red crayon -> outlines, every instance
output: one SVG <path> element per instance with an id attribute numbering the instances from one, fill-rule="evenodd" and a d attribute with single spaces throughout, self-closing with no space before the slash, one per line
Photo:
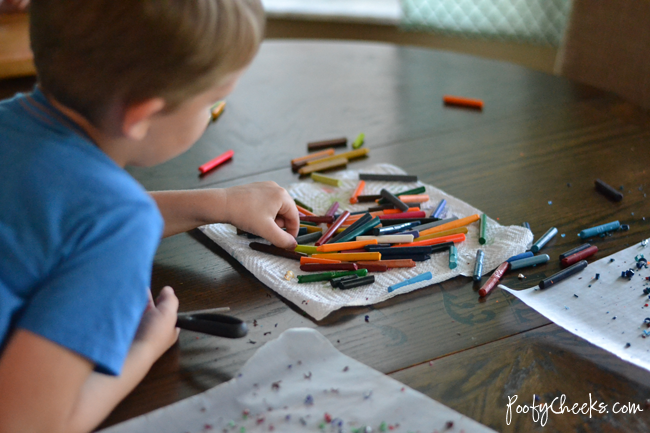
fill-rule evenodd
<path id="1" fill-rule="evenodd" d="M 498 283 L 510 266 L 510 262 L 504 262 L 498 267 L 482 287 L 479 291 L 479 296 L 482 297 L 487 296 L 494 288 Z"/>
<path id="2" fill-rule="evenodd" d="M 391 219 L 414 218 L 424 218 L 426 215 L 424 211 L 412 211 L 410 212 L 396 213 L 385 215 L 379 215 L 380 220 L 387 219 Z"/>
<path id="3" fill-rule="evenodd" d="M 218 166 L 232 158 L 234 154 L 234 150 L 228 150 L 228 151 L 208 162 L 200 166 L 198 169 L 201 174 L 205 174 Z"/>
<path id="4" fill-rule="evenodd" d="M 367 263 L 361 264 L 358 262 L 356 263 L 359 269 L 367 269 L 369 273 L 370 272 L 385 272 L 388 270 L 388 266 L 380 264 L 371 264 Z"/>
<path id="5" fill-rule="evenodd" d="M 328 242 L 336 232 L 339 227 L 347 220 L 350 215 L 350 211 L 344 211 L 342 215 L 338 218 L 321 237 L 321 238 L 316 241 L 315 245 L 320 246 Z"/>
<path id="6" fill-rule="evenodd" d="M 585 249 L 569 256 L 568 256 L 561 260 L 561 266 L 566 267 L 578 262 L 598 252 L 598 246 L 592 246 Z"/>
<path id="7" fill-rule="evenodd" d="M 299 221 L 303 221 L 317 223 L 331 223 L 335 220 L 333 216 L 301 216 Z"/>

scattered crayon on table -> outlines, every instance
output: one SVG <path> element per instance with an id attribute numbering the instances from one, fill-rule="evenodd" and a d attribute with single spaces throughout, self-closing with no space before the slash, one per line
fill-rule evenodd
<path id="1" fill-rule="evenodd" d="M 312 151 L 319 150 L 326 148 L 335 147 L 347 147 L 347 138 L 343 137 L 334 139 L 307 143 L 307 147 L 308 151 Z"/>
<path id="2" fill-rule="evenodd" d="M 483 266 L 484 254 L 483 250 L 478 249 L 477 252 L 475 261 L 475 265 L 473 275 L 473 280 L 477 282 L 481 280 L 482 276 Z"/>
<path id="3" fill-rule="evenodd" d="M 325 171 L 343 167 L 347 166 L 348 159 L 344 157 L 338 157 L 333 159 L 318 163 L 312 164 L 308 164 L 298 170 L 299 175 L 305 175 L 320 171 Z"/>
<path id="4" fill-rule="evenodd" d="M 318 164 L 330 161 L 336 159 L 341 158 L 345 158 L 350 160 L 362 157 L 369 153 L 369 149 L 365 148 L 348 151 L 326 157 L 311 160 L 307 161 L 307 165 L 311 165 Z"/>
<path id="5" fill-rule="evenodd" d="M 211 107 L 210 112 L 211 114 L 211 118 L 210 123 L 213 123 L 217 121 L 224 111 L 226 105 L 226 101 L 219 101 Z"/>
<path id="6" fill-rule="evenodd" d="M 532 245 L 531 250 L 534 253 L 536 253 L 548 243 L 558 232 L 557 228 L 553 227 L 552 227 L 541 237 Z"/>
<path id="7" fill-rule="evenodd" d="M 560 255 L 559 257 L 560 261 L 566 257 L 579 252 L 588 248 L 592 246 L 590 245 L 592 244 L 586 243 L 565 252 Z"/>
<path id="8" fill-rule="evenodd" d="M 591 246 L 587 248 L 575 253 L 565 257 L 561 261 L 561 265 L 564 267 L 569 266 L 575 263 L 585 259 L 597 253 L 599 248 L 596 246 Z"/>
<path id="9" fill-rule="evenodd" d="M 516 260 L 510 261 L 510 269 L 513 270 L 531 266 L 535 266 L 539 264 L 543 264 L 548 262 L 551 258 L 546 254 L 541 254 L 537 256 L 528 257 Z"/>
<path id="10" fill-rule="evenodd" d="M 588 266 L 587 260 L 583 260 L 543 280 L 539 284 L 539 288 L 544 289 L 548 288 L 570 277 L 571 276 L 580 272 Z"/>
<path id="11" fill-rule="evenodd" d="M 365 135 L 364 133 L 360 133 L 352 143 L 352 147 L 353 149 L 357 149 L 364 145 L 365 139 Z"/>
<path id="12" fill-rule="evenodd" d="M 586 229 L 582 230 L 578 235 L 581 239 L 585 239 L 591 237 L 597 236 L 603 234 L 613 231 L 618 230 L 621 226 L 620 221 L 615 221 L 608 223 Z"/>
<path id="13" fill-rule="evenodd" d="M 534 255 L 532 252 L 528 251 L 511 257 L 507 259 L 507 262 L 511 262 L 510 263 L 514 261 L 523 259 L 531 257 L 535 256 Z"/>
<path id="14" fill-rule="evenodd" d="M 487 217 L 485 213 L 483 213 L 480 218 L 479 240 L 479 244 L 484 245 L 487 241 L 486 235 L 487 227 Z"/>
<path id="15" fill-rule="evenodd" d="M 510 263 L 504 262 L 496 269 L 483 286 L 479 289 L 479 296 L 484 297 L 488 295 L 496 286 L 499 281 L 510 267 Z"/>
<path id="16" fill-rule="evenodd" d="M 359 173 L 359 179 L 367 181 L 378 181 L 401 182 L 418 182 L 418 176 L 406 175 L 381 174 Z"/>
<path id="17" fill-rule="evenodd" d="M 595 182 L 595 187 L 597 191 L 604 195 L 611 200 L 617 202 L 623 200 L 623 194 L 618 191 L 614 188 L 598 178 Z"/>
<path id="18" fill-rule="evenodd" d="M 433 278 L 432 272 L 427 272 L 405 280 L 399 283 L 389 286 L 387 290 L 390 293 L 396 290 L 406 286 L 418 283 L 424 281 L 429 280 Z"/>
<path id="19" fill-rule="evenodd" d="M 482 110 L 484 104 L 482 100 L 470 98 L 449 95 L 445 95 L 443 98 L 444 105 L 448 105 L 481 110 Z"/>
<path id="20" fill-rule="evenodd" d="M 341 180 L 333 177 L 324 175 L 320 173 L 314 172 L 310 174 L 313 181 L 321 183 L 332 186 L 339 187 L 341 186 L 342 182 Z"/>
<path id="21" fill-rule="evenodd" d="M 201 175 L 205 174 L 210 171 L 214 169 L 225 162 L 231 159 L 234 155 L 234 150 L 229 150 L 200 166 L 198 169 Z"/>

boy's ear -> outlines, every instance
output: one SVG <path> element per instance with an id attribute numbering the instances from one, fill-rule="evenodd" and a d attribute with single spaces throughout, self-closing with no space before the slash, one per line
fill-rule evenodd
<path id="1" fill-rule="evenodd" d="M 165 103 L 162 98 L 153 98 L 127 106 L 124 111 L 122 126 L 122 133 L 128 138 L 136 140 L 142 140 L 147 136 L 153 117 L 164 109 Z"/>

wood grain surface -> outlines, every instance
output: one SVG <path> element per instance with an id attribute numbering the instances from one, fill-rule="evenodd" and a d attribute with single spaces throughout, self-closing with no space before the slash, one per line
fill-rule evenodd
<path id="1" fill-rule="evenodd" d="M 371 43 L 286 41 L 267 42 L 228 100 L 224 114 L 187 153 L 155 168 L 128 168 L 148 190 L 224 187 L 262 180 L 273 180 L 284 186 L 300 180 L 289 168 L 289 159 L 306 154 L 306 142 L 365 133 L 370 156 L 347 167 L 357 169 L 386 161 L 477 207 L 504 225 L 529 223 L 536 237 L 555 225 L 560 233 L 542 250 L 553 258 L 548 264 L 523 270 L 526 280 L 517 279 L 518 271 L 508 273 L 503 282 L 512 288 L 526 288 L 560 269 L 557 255 L 581 243 L 576 234 L 583 228 L 615 220 L 630 224 L 631 229 L 593 242 L 601 249 L 592 261 L 650 237 L 650 206 L 647 196 L 649 163 L 650 117 L 635 107 L 606 92 L 510 64 L 443 52 Z M 250 334 L 243 340 L 226 340 L 182 331 L 179 343 L 168 351 L 131 395 L 107 419 L 105 427 L 204 391 L 231 378 L 258 347 L 291 327 L 315 327 L 342 352 L 499 431 L 645 431 L 650 423 L 646 411 L 637 415 L 611 414 L 591 418 L 581 415 L 551 415 L 544 429 L 527 415 L 516 413 L 510 426 L 505 423 L 507 395 L 519 394 L 519 403 L 530 402 L 535 392 L 545 401 L 564 392 L 571 401 L 585 402 L 591 393 L 610 406 L 616 401 L 646 404 L 650 375 L 558 328 L 513 297 L 498 291 L 481 301 L 470 278 L 459 277 L 369 307 L 343 308 L 317 323 L 304 315 L 301 310 L 260 283 L 241 265 L 197 230 L 163 240 L 155 258 L 152 287 L 156 293 L 165 285 L 174 286 L 183 311 L 228 306 L 231 314 L 249 322 Z M 481 99 L 486 103 L 483 112 L 442 106 L 445 93 Z M 624 189 L 625 198 L 619 203 L 611 202 L 596 192 L 592 183 L 597 177 Z M 197 167 L 228 149 L 236 150 L 233 160 L 200 178 Z M 0 97 L 32 87 L 33 81 L 0 82 Z"/>

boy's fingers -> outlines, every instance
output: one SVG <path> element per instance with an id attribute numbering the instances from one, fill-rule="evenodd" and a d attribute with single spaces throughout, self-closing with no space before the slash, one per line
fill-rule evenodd
<path id="1" fill-rule="evenodd" d="M 178 310 L 179 301 L 171 287 L 167 286 L 162 289 L 162 290 L 156 300 L 156 306 L 162 313 L 167 314 L 176 314 Z"/>
<path id="2" fill-rule="evenodd" d="M 299 215 L 295 203 L 287 193 L 287 199 L 283 201 L 282 205 L 277 215 L 284 220 L 284 225 L 286 228 L 287 233 L 294 237 L 298 234 L 299 226 L 300 222 L 299 219 Z"/>
<path id="3" fill-rule="evenodd" d="M 284 231 L 273 221 L 266 230 L 262 230 L 262 233 L 264 233 L 266 239 L 278 247 L 288 249 L 293 249 L 297 244 L 295 238 L 290 234 Z"/>

